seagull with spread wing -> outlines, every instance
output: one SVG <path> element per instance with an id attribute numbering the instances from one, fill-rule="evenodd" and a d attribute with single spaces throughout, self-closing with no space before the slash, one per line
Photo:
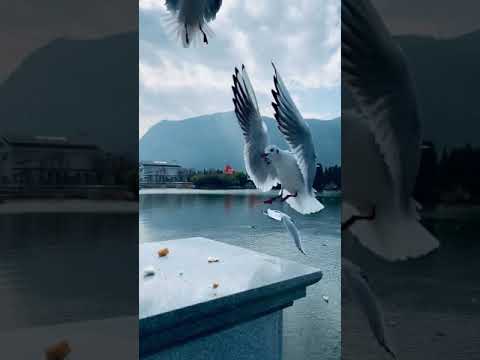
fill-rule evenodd
<path id="1" fill-rule="evenodd" d="M 267 216 L 272 219 L 282 223 L 292 239 L 293 239 L 295 244 L 297 248 L 302 254 L 307 255 L 303 249 L 301 242 L 301 238 L 300 233 L 292 218 L 286 214 L 282 212 L 277 210 L 268 209 L 263 213 Z"/>
<path id="2" fill-rule="evenodd" d="M 301 115 L 293 101 L 278 72 L 274 66 L 275 73 L 274 78 L 275 90 L 271 90 L 275 101 L 271 104 L 274 108 L 278 128 L 283 135 L 290 148 L 290 151 L 280 149 L 274 145 L 269 145 L 267 128 L 260 114 L 254 91 L 244 65 L 241 72 L 236 68 L 233 77 L 234 84 L 232 88 L 234 96 L 233 101 L 235 108 L 235 112 L 245 140 L 244 157 L 247 172 L 257 188 L 267 191 L 277 184 L 281 184 L 282 188 L 278 197 L 265 201 L 269 204 L 278 199 L 285 201 L 295 210 L 303 214 L 309 214 L 321 211 L 324 207 L 315 197 L 313 186 L 316 169 L 316 157 L 312 137 L 308 125 Z"/>
<path id="3" fill-rule="evenodd" d="M 439 246 L 438 241 L 418 221 L 417 204 L 412 197 L 420 159 L 421 139 L 421 126 L 414 85 L 404 54 L 394 40 L 369 0 L 343 0 L 342 5 L 342 79 L 352 96 L 356 106 L 355 112 L 345 112 L 342 118 L 342 161 L 343 175 L 347 180 L 343 184 L 343 230 L 351 231 L 362 244 L 381 257 L 391 261 L 417 257 L 427 254 Z"/>
<path id="4" fill-rule="evenodd" d="M 208 22 L 214 20 L 222 4 L 222 0 L 166 0 L 166 5 L 167 9 L 173 17 L 177 34 L 180 38 L 184 47 L 189 47 L 192 42 L 193 44 L 198 36 L 203 36 L 203 43 L 208 44 L 208 35 L 212 34 L 212 32 L 208 26 Z"/>

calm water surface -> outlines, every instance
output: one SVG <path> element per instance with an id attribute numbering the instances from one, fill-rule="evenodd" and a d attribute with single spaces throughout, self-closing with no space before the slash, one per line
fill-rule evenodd
<path id="1" fill-rule="evenodd" d="M 322 269 L 323 279 L 318 283 L 308 288 L 307 297 L 296 301 L 293 307 L 287 308 L 284 313 L 284 358 L 288 360 L 305 359 L 340 359 L 340 252 L 341 248 L 340 235 L 340 211 L 339 200 L 334 198 L 323 200 L 326 208 L 318 214 L 306 216 L 299 215 L 286 206 L 279 204 L 268 206 L 285 212 L 293 217 L 302 234 L 304 248 L 308 256 L 300 254 L 281 224 L 270 219 L 261 213 L 267 207 L 262 203 L 264 196 L 254 192 L 194 192 L 186 190 L 178 190 L 165 192 L 145 191 L 140 195 L 140 212 L 139 233 L 141 242 L 165 240 L 196 236 L 201 236 L 291 260 Z M 329 302 L 325 303 L 322 299 L 323 294 L 329 296 Z"/>
<path id="2" fill-rule="evenodd" d="M 138 311 L 138 275 L 132 269 L 138 269 L 138 214 L 104 214 L 92 213 L 80 214 L 68 213 L 32 214 L 0 215 L 0 331 L 35 326 L 55 324 L 74 321 L 81 321 L 126 315 L 136 315 Z"/>

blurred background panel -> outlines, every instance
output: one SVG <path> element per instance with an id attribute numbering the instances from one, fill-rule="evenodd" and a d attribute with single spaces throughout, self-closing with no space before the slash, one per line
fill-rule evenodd
<path id="1" fill-rule="evenodd" d="M 124 354 L 136 353 L 137 346 L 138 280 L 138 71 L 138 1 L 68 2 L 48 1 L 40 3 L 34 1 L 6 2 L 0 5 L 1 30 L 0 41 L 5 54 L 0 61 L 0 316 L 0 342 L 11 359 L 43 356 L 46 348 L 64 340 L 69 343 L 72 355 L 96 358 L 95 352 L 121 336 L 127 345 L 121 346 Z M 12 346 L 17 341 L 24 345 Z"/>
<path id="2" fill-rule="evenodd" d="M 396 2 L 380 0 L 357 1 L 344 0 L 342 7 L 342 179 L 344 194 L 342 256 L 358 266 L 357 270 L 367 282 L 365 286 L 373 297 L 368 303 L 377 305 L 377 312 L 361 301 L 367 299 L 350 286 L 342 290 L 342 357 L 346 359 L 380 359 L 393 358 L 424 359 L 428 357 L 440 359 L 471 359 L 480 357 L 478 329 L 480 318 L 478 278 L 480 246 L 478 240 L 480 169 L 479 111 L 474 90 L 480 78 L 480 72 L 477 65 L 480 58 L 479 2 L 466 0 L 454 2 L 425 0 Z M 387 178 L 394 183 L 406 173 L 401 170 L 396 174 L 387 166 L 394 149 L 399 150 L 399 159 L 414 152 L 419 164 L 410 171 L 413 184 L 408 193 L 417 203 L 411 203 L 410 213 L 419 215 L 419 224 L 429 235 L 413 231 L 392 214 L 384 212 L 379 200 L 389 197 L 393 188 L 375 181 L 391 171 Z M 351 194 L 372 200 L 352 221 L 352 208 L 345 207 Z M 398 64 L 406 63 L 413 89 L 405 91 L 406 77 L 398 76 Z M 372 119 L 389 128 L 382 137 L 372 129 Z M 403 133 L 399 130 L 405 123 L 418 124 L 420 130 L 413 127 Z M 438 245 L 426 246 L 423 235 L 435 238 Z M 379 221 L 389 218 L 389 225 L 379 230 Z M 408 117 L 406 109 L 415 103 L 417 108 Z M 366 154 L 377 152 L 376 161 L 369 161 Z M 369 187 L 361 189 L 361 180 L 369 178 Z M 402 51 L 404 59 L 392 50 L 397 47 Z M 400 255 L 401 250 L 410 254 L 407 260 Z M 395 228 L 402 228 L 402 236 L 396 236 Z M 342 279 L 352 274 L 342 270 Z M 384 72 L 385 68 L 393 63 L 397 61 L 395 66 Z M 403 110 L 405 117 L 395 116 Z M 413 140 L 418 131 L 419 142 Z M 403 94 L 392 101 L 395 94 Z M 372 245 L 372 237 L 379 241 Z"/>

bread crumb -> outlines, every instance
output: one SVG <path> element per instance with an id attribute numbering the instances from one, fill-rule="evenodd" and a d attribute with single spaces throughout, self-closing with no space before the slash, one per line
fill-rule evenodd
<path id="1" fill-rule="evenodd" d="M 219 287 L 219 284 L 217 283 L 213 283 L 212 287 L 214 288 L 212 289 L 215 289 Z"/>
<path id="2" fill-rule="evenodd" d="M 70 346 L 66 340 L 65 340 L 53 345 L 46 349 L 45 356 L 46 354 L 46 360 L 64 360 L 71 351 L 71 350 Z"/>
<path id="3" fill-rule="evenodd" d="M 162 248 L 164 249 L 160 249 L 158 252 L 158 256 L 160 257 L 164 257 L 168 255 L 169 253 L 169 249 L 167 248 Z"/>

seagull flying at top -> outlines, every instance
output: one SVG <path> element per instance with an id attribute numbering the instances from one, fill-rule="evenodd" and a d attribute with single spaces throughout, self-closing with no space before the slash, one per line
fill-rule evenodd
<path id="1" fill-rule="evenodd" d="M 203 36 L 203 42 L 208 45 L 208 37 L 212 32 L 209 28 L 207 23 L 214 20 L 222 4 L 222 0 L 166 0 L 166 7 L 173 17 L 175 22 L 176 32 L 180 38 L 184 47 L 189 47 L 192 42 L 199 36 Z"/>
<path id="2" fill-rule="evenodd" d="M 356 112 L 346 112 L 342 118 L 342 166 L 346 180 L 343 184 L 343 202 L 342 221 L 349 225 L 341 227 L 345 230 L 351 231 L 362 244 L 382 258 L 391 261 L 417 257 L 427 254 L 439 246 L 438 242 L 418 221 L 417 204 L 412 197 L 420 159 L 421 127 L 414 85 L 404 54 L 393 39 L 369 0 L 343 0 L 342 5 L 342 78 L 356 103 Z"/>
<path id="3" fill-rule="evenodd" d="M 260 114 L 254 91 L 244 65 L 241 72 L 236 68 L 233 77 L 234 84 L 232 88 L 234 96 L 235 113 L 244 136 L 245 143 L 244 152 L 244 159 L 247 172 L 257 188 L 267 191 L 277 184 L 281 184 L 282 188 L 278 196 L 267 201 L 268 204 L 277 199 L 285 201 L 295 210 L 303 214 L 315 213 L 325 208 L 315 197 L 313 183 L 316 171 L 316 157 L 312 138 L 309 127 L 296 107 L 276 68 L 274 78 L 275 90 L 271 90 L 275 101 L 271 104 L 274 108 L 278 128 L 283 135 L 290 148 L 290 151 L 280 149 L 274 145 L 269 145 L 267 130 L 266 126 Z"/>
<path id="4" fill-rule="evenodd" d="M 305 255 L 306 255 L 302 247 L 300 234 L 296 226 L 291 217 L 286 214 L 282 212 L 277 210 L 268 209 L 264 214 L 273 219 L 277 221 L 282 222 L 285 228 L 293 239 L 298 250 Z"/>

